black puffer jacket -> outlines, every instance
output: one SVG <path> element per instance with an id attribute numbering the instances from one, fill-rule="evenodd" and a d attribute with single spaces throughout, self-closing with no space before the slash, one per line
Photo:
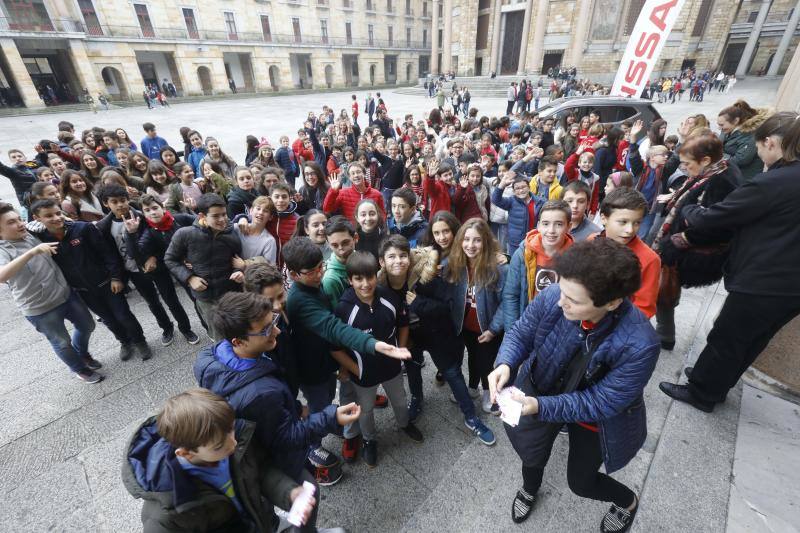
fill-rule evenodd
<path id="1" fill-rule="evenodd" d="M 233 272 L 232 259 L 235 255 L 242 255 L 241 241 L 230 223 L 222 232 L 215 232 L 198 221 L 191 226 L 181 228 L 173 235 L 163 261 L 174 276 L 183 284 L 187 284 L 190 277 L 194 275 L 204 279 L 208 284 L 208 288 L 202 292 L 192 291 L 195 298 L 205 301 L 214 300 L 227 292 L 240 290 L 240 286 L 229 278 Z M 190 270 L 185 263 L 191 264 Z"/>

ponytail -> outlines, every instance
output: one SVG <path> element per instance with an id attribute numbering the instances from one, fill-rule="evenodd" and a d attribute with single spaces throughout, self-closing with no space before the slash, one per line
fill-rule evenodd
<path id="1" fill-rule="evenodd" d="M 735 102 L 734 104 L 723 109 L 719 112 L 719 116 L 725 116 L 729 122 L 734 122 L 735 119 L 738 119 L 737 126 L 741 126 L 746 121 L 755 116 L 758 112 L 754 109 L 745 101 L 740 99 Z"/>
<path id="2" fill-rule="evenodd" d="M 771 136 L 779 136 L 782 140 L 781 147 L 784 161 L 789 162 L 800 160 L 800 115 L 793 112 L 779 112 L 772 115 L 759 126 L 754 132 L 754 139 L 762 142 Z"/>

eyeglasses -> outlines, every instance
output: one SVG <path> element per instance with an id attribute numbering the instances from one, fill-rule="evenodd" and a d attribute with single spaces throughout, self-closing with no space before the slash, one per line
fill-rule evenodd
<path id="1" fill-rule="evenodd" d="M 299 271 L 298 274 L 303 275 L 314 274 L 319 272 L 325 270 L 327 264 L 323 261 L 313 269 Z"/>
<path id="2" fill-rule="evenodd" d="M 269 337 L 280 318 L 281 315 L 278 313 L 274 313 L 272 320 L 263 330 L 257 333 L 247 333 L 246 336 L 251 337 Z"/>

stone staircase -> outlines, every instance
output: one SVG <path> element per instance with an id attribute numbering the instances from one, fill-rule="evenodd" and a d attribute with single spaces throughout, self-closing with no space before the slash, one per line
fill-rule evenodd
<path id="1" fill-rule="evenodd" d="M 445 82 L 446 94 L 449 94 L 453 81 L 460 87 L 466 86 L 469 89 L 471 96 L 503 98 L 506 99 L 506 91 L 511 82 L 518 82 L 524 79 L 537 81 L 541 80 L 543 87 L 549 87 L 550 80 L 545 76 L 533 76 L 529 75 L 519 76 L 514 75 L 512 76 L 499 76 L 492 78 L 485 76 L 457 77 L 453 80 L 449 80 Z M 421 79 L 415 86 L 397 90 L 399 94 L 420 95 L 427 95 L 423 85 L 425 79 Z M 540 101 L 548 101 L 544 97 Z"/>

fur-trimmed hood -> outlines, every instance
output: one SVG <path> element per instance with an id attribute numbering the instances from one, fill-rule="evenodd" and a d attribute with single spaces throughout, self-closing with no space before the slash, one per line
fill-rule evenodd
<path id="1" fill-rule="evenodd" d="M 768 108 L 756 108 L 757 114 L 742 123 L 738 130 L 744 133 L 752 133 L 768 118 L 775 113 L 775 109 L 767 107 Z"/>
<path id="2" fill-rule="evenodd" d="M 432 247 L 417 247 L 411 249 L 408 282 L 408 287 L 411 288 L 418 283 L 428 283 L 438 274 L 439 252 Z M 384 285 L 388 284 L 386 278 L 385 270 L 381 269 L 378 274 L 378 282 Z"/>

